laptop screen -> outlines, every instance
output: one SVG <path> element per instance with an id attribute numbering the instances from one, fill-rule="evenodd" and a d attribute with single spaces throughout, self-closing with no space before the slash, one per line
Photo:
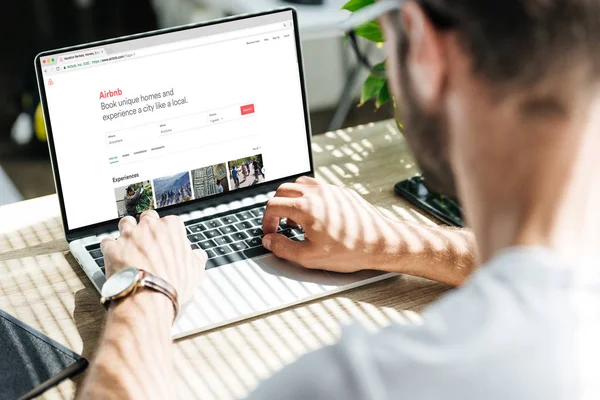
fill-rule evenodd
<path id="1" fill-rule="evenodd" d="M 68 231 L 139 213 L 150 208 L 159 209 L 213 196 L 225 196 L 230 192 L 308 172 L 311 168 L 300 67 L 292 11 L 286 10 L 274 13 L 91 46 L 84 49 L 40 56 L 39 66 L 43 83 L 56 160 Z"/>

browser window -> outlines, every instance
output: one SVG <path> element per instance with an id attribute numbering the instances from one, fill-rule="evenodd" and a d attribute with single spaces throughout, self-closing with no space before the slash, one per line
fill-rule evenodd
<path id="1" fill-rule="evenodd" d="M 111 44 L 100 48 L 42 57 L 41 62 L 48 108 L 69 229 L 75 229 L 129 215 L 136 215 L 147 209 L 157 209 L 233 191 L 310 171 L 310 161 L 299 67 L 291 11 L 278 13 Z"/>

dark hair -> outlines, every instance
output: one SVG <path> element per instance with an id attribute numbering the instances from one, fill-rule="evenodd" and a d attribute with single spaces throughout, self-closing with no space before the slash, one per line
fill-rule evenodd
<path id="1" fill-rule="evenodd" d="M 134 189 L 133 185 L 129 185 L 126 189 L 126 192 L 133 191 L 134 191 Z"/>
<path id="2" fill-rule="evenodd" d="M 504 84 L 532 85 L 540 82 L 552 74 L 569 70 L 575 66 L 585 68 L 587 81 L 595 81 L 600 75 L 600 53 L 596 48 L 600 42 L 600 0 L 416 0 L 423 8 L 433 23 L 440 29 L 452 29 L 457 31 L 463 47 L 472 58 L 474 73 L 487 79 L 493 83 Z"/>

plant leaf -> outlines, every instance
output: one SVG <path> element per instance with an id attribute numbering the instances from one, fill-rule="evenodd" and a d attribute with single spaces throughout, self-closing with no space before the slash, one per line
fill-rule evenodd
<path id="1" fill-rule="evenodd" d="M 374 42 L 379 43 L 384 41 L 384 37 L 379 23 L 375 21 L 371 21 L 371 22 L 358 26 L 355 30 L 356 35 L 364 38 L 370 41 Z"/>
<path id="2" fill-rule="evenodd" d="M 374 75 L 370 75 L 366 80 L 363 86 L 360 103 L 361 105 L 378 95 L 385 84 L 386 80 L 382 77 Z"/>
<path id="3" fill-rule="evenodd" d="M 374 66 L 373 67 L 374 70 L 380 73 L 385 73 L 386 69 L 386 61 L 384 61 L 379 63 Z"/>
<path id="4" fill-rule="evenodd" d="M 390 95 L 388 84 L 387 80 L 385 80 L 383 85 L 378 94 L 376 102 L 376 108 L 379 108 L 383 105 L 390 101 L 391 96 Z"/>
<path id="5" fill-rule="evenodd" d="M 375 0 L 351 0 L 342 7 L 342 8 L 351 12 L 354 12 L 358 10 L 367 6 L 375 3 Z"/>

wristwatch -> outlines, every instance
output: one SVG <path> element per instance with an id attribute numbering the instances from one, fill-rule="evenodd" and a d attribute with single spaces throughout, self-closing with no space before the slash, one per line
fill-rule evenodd
<path id="1" fill-rule="evenodd" d="M 180 310 L 178 299 L 178 295 L 176 289 L 166 281 L 144 270 L 133 267 L 127 267 L 112 275 L 104 284 L 101 291 L 101 302 L 107 310 L 113 301 L 121 300 L 135 294 L 138 290 L 146 288 L 161 293 L 166 296 L 172 301 L 174 309 L 174 322 Z"/>

